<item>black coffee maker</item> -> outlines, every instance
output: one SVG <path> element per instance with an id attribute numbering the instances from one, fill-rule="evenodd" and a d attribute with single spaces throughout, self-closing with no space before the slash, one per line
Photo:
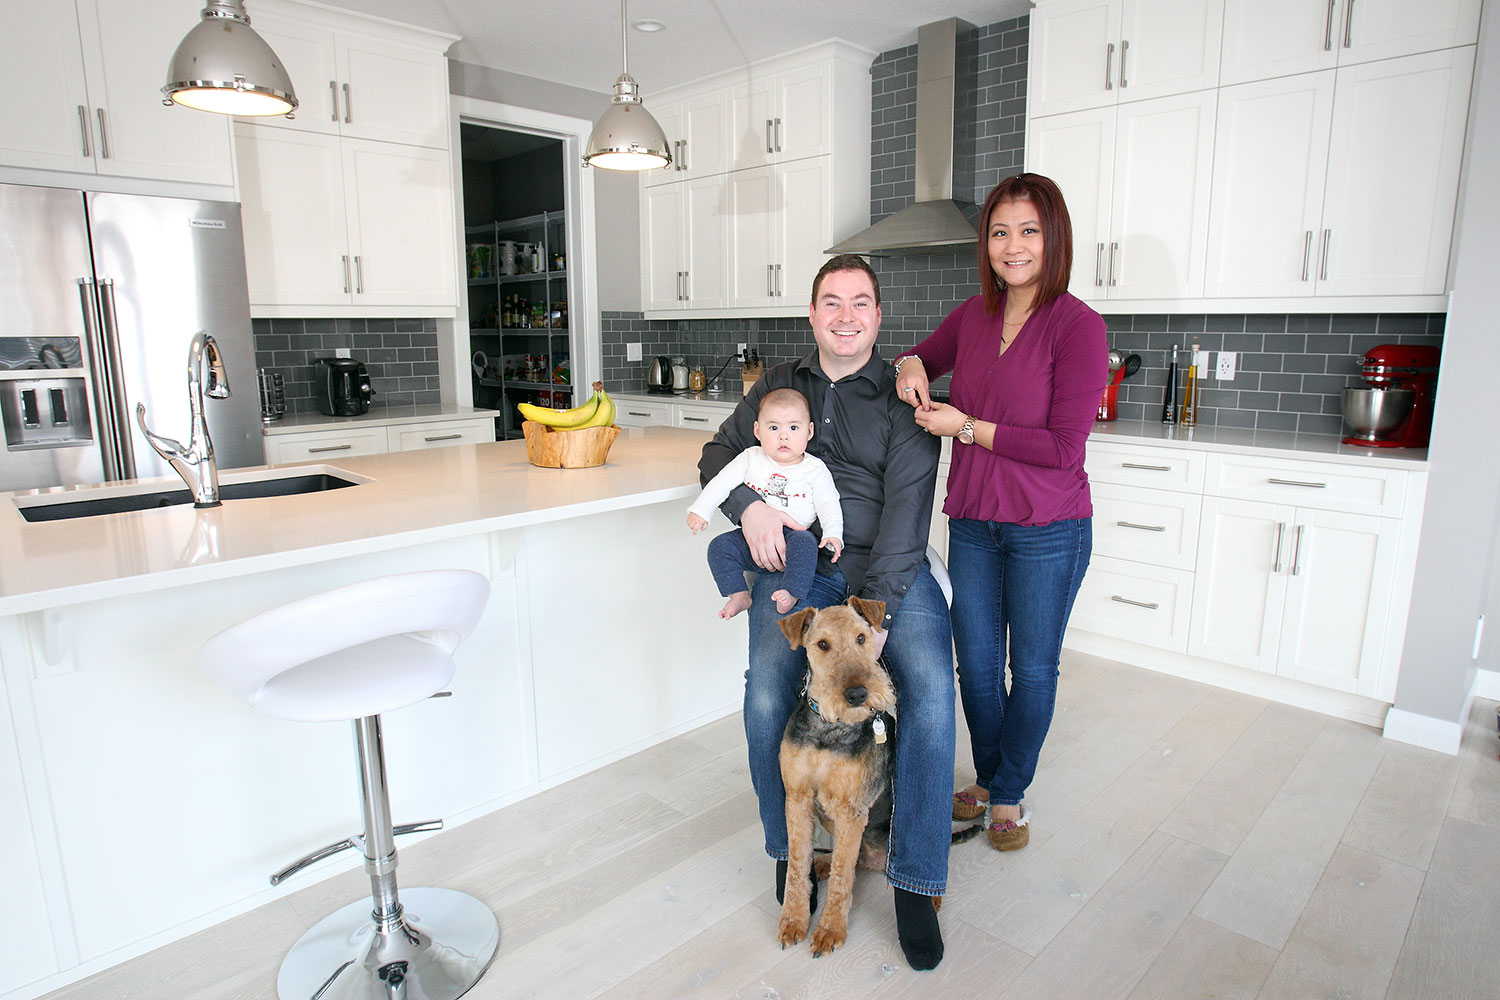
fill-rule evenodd
<path id="1" fill-rule="evenodd" d="M 332 416 L 355 416 L 367 413 L 373 393 L 367 369 L 363 363 L 349 358 L 314 358 L 314 392 L 319 412 Z"/>

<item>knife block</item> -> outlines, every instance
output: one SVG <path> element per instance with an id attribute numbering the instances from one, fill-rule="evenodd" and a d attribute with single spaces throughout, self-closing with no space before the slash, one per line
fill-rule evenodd
<path id="1" fill-rule="evenodd" d="M 742 366 L 742 374 L 743 394 L 748 394 L 752 387 L 759 379 L 763 373 L 763 364 L 759 362 L 745 362 Z"/>

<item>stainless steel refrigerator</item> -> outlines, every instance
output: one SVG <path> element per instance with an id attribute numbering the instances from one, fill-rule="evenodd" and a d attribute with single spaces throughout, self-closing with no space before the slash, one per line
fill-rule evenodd
<path id="1" fill-rule="evenodd" d="M 206 418 L 220 469 L 264 464 L 239 204 L 0 184 L 0 417 L 5 443 L 0 455 L 0 491 L 172 475 L 171 469 L 148 444 L 135 422 L 135 404 L 144 402 L 151 430 L 186 442 L 190 423 L 187 370 L 189 341 L 201 329 L 216 338 L 232 390 L 228 399 L 205 399 Z"/>

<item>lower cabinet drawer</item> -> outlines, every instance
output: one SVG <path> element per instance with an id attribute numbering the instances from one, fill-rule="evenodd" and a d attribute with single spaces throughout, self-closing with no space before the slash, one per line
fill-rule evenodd
<path id="1" fill-rule="evenodd" d="M 387 430 L 383 425 L 360 428 L 320 433 L 278 435 L 267 436 L 266 443 L 266 463 L 273 465 L 387 453 Z"/>
<path id="2" fill-rule="evenodd" d="M 686 403 L 681 403 L 676 405 L 676 426 L 709 431 L 717 431 L 721 424 L 733 413 L 733 409 L 720 406 Z"/>
<path id="3" fill-rule="evenodd" d="M 1297 506 L 1398 518 L 1403 512 L 1407 473 L 1399 470 L 1237 455 L 1211 455 L 1204 493 L 1226 497 L 1293 504 Z"/>
<path id="4" fill-rule="evenodd" d="M 622 426 L 672 426 L 674 405 L 669 403 L 646 402 L 635 400 L 617 401 L 615 423 Z"/>
<path id="5" fill-rule="evenodd" d="M 1093 552 L 1101 556 L 1108 556 L 1177 569 L 1194 570 L 1202 499 L 1197 495 L 1100 483 L 1092 483 L 1093 513 Z"/>
<path id="6" fill-rule="evenodd" d="M 391 426 L 389 430 L 389 449 L 393 452 L 462 444 L 492 443 L 495 439 L 493 419 Z"/>
<path id="7" fill-rule="evenodd" d="M 1097 555 L 1092 558 L 1075 603 L 1070 620 L 1070 628 L 1101 634 L 1179 652 L 1186 652 L 1194 573 L 1142 564 Z"/>

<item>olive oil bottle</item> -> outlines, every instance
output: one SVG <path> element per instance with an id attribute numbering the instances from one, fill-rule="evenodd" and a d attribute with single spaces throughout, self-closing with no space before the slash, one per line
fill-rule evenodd
<path id="1" fill-rule="evenodd" d="M 1198 410 L 1198 387 L 1197 376 L 1198 354 L 1198 344 L 1193 344 L 1189 353 L 1189 367 L 1185 376 L 1184 385 L 1183 401 L 1180 413 L 1180 424 L 1187 426 L 1194 426 L 1197 420 Z"/>

